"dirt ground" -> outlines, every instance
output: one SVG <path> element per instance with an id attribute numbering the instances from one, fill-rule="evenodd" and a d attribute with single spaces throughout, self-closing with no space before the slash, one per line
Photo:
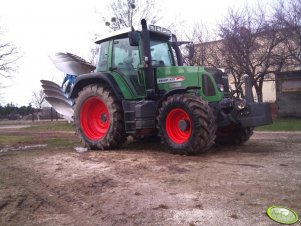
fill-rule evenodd
<path id="1" fill-rule="evenodd" d="M 55 145 L 43 145 L 43 137 L 47 136 L 71 140 L 76 145 L 77 138 L 72 132 L 58 133 L 33 132 L 28 134 L 36 137 L 34 145 L 30 144 L 23 148 L 0 145 L 0 195 L 0 225 L 87 225 L 185 225 L 189 226 L 198 225 L 279 225 L 266 217 L 266 209 L 272 205 L 280 205 L 290 207 L 301 216 L 301 133 L 267 132 L 256 132 L 248 143 L 238 147 L 228 147 L 218 146 L 213 148 L 210 153 L 199 156 L 182 156 L 169 154 L 159 143 L 131 143 L 116 151 L 98 151 L 76 152 L 73 147 L 55 147 Z M 0 128 L 0 134 L 12 135 L 20 133 L 18 128 Z"/>

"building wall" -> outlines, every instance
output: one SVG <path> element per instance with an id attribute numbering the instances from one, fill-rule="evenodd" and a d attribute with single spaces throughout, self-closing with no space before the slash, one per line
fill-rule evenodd
<path id="1" fill-rule="evenodd" d="M 264 81 L 262 90 L 263 94 L 263 102 L 267 102 L 274 103 L 276 102 L 276 84 L 274 79 L 273 78 L 265 81 Z M 234 88 L 234 82 L 231 75 L 230 77 L 229 75 L 230 82 L 229 80 L 230 86 L 233 90 Z M 257 99 L 255 88 L 253 88 L 253 92 L 254 98 L 256 101 Z"/>
<path id="2" fill-rule="evenodd" d="M 265 81 L 263 84 L 263 102 L 269 102 L 274 103 L 276 100 L 276 90 L 275 81 L 272 81 L 268 80 L 270 81 Z"/>
<path id="3" fill-rule="evenodd" d="M 292 72 L 283 72 L 276 74 L 276 101 L 278 108 L 278 116 L 281 117 L 296 117 L 300 118 L 301 116 L 301 71 L 294 71 Z"/>

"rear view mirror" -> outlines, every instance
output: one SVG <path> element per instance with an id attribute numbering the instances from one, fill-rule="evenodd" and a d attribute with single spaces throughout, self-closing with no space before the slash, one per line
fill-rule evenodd
<path id="1" fill-rule="evenodd" d="M 129 42 L 131 46 L 138 46 L 139 44 L 140 37 L 140 33 L 136 31 L 132 31 L 128 33 L 129 37 Z"/>
<path id="2" fill-rule="evenodd" d="M 192 43 L 191 45 L 187 45 L 186 47 L 188 50 L 188 58 L 191 59 L 193 58 L 195 51 L 194 46 Z"/>

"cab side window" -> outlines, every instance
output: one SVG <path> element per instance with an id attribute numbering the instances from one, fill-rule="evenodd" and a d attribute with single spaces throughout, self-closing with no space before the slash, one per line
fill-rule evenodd
<path id="1" fill-rule="evenodd" d="M 108 71 L 108 56 L 109 46 L 109 42 L 105 42 L 100 44 L 99 53 L 99 60 L 97 64 L 97 71 L 99 71 L 103 72 Z"/>

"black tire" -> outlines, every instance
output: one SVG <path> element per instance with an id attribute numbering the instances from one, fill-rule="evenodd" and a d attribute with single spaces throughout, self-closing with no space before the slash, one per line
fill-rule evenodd
<path id="1" fill-rule="evenodd" d="M 214 144 L 216 128 L 215 117 L 212 109 L 208 104 L 208 102 L 203 100 L 198 96 L 185 93 L 187 94 L 176 94 L 169 97 L 162 103 L 157 116 L 157 128 L 162 142 L 169 148 L 171 153 L 178 154 L 193 155 L 205 152 Z"/>
<path id="2" fill-rule="evenodd" d="M 78 94 L 78 98 L 75 100 L 74 119 L 77 132 L 84 146 L 90 149 L 101 149 L 101 150 L 117 148 L 125 142 L 126 137 L 124 125 L 124 121 L 122 107 L 112 91 L 106 86 L 102 84 L 93 84 L 87 86 Z"/>
<path id="3" fill-rule="evenodd" d="M 247 127 L 243 128 L 240 124 L 234 124 L 236 125 L 232 125 L 224 127 L 218 128 L 217 132 L 216 133 L 216 141 L 214 141 L 218 144 L 225 145 L 240 145 L 244 143 L 249 140 L 253 133 L 253 127 Z"/>

